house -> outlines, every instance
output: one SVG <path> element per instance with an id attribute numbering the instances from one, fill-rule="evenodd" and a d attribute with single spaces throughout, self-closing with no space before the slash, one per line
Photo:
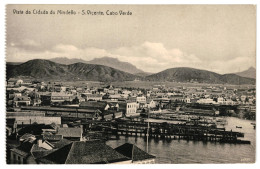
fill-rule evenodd
<path id="1" fill-rule="evenodd" d="M 7 118 L 6 121 L 6 132 L 7 136 L 9 136 L 13 133 L 15 133 L 17 129 L 17 125 L 15 119 L 16 118 Z"/>
<path id="2" fill-rule="evenodd" d="M 102 99 L 102 95 L 98 94 L 82 94 L 82 97 L 85 98 L 86 101 L 101 101 Z"/>
<path id="3" fill-rule="evenodd" d="M 57 131 L 56 135 L 60 135 L 64 138 L 72 141 L 81 141 L 83 140 L 82 135 L 83 133 L 83 129 L 81 128 L 58 128 Z"/>
<path id="4" fill-rule="evenodd" d="M 25 106 L 29 106 L 31 102 L 31 99 L 29 97 L 25 96 L 16 96 L 15 98 L 14 96 L 13 102 L 15 107 Z"/>
<path id="5" fill-rule="evenodd" d="M 34 123 L 41 124 L 61 124 L 61 117 L 53 117 L 37 116 L 35 115 L 31 116 L 27 115 L 25 116 L 13 116 L 10 118 L 15 118 L 17 124 L 20 125 L 29 125 Z M 7 118 L 9 118 L 8 116 Z"/>
<path id="6" fill-rule="evenodd" d="M 157 104 L 153 99 L 147 99 L 146 104 L 147 106 L 145 107 L 150 108 L 156 108 Z"/>
<path id="7" fill-rule="evenodd" d="M 131 160 L 127 157 L 119 153 L 115 150 L 109 146 L 104 143 L 106 142 L 95 140 L 93 141 L 76 141 L 69 144 L 43 157 L 37 159 L 38 163 L 43 164 L 130 164 Z"/>
<path id="8" fill-rule="evenodd" d="M 9 94 L 9 99 L 12 99 L 16 97 L 21 97 L 22 95 L 22 93 L 18 92 L 10 91 Z"/>
<path id="9" fill-rule="evenodd" d="M 142 96 L 137 96 L 136 98 L 136 102 L 139 103 L 146 103 L 146 97 Z"/>
<path id="10" fill-rule="evenodd" d="M 137 164 L 153 164 L 155 163 L 155 159 L 156 157 L 147 153 L 136 146 L 132 144 L 126 143 L 114 149 L 117 151 L 117 152 L 127 157 L 132 160 L 132 163 Z"/>
<path id="11" fill-rule="evenodd" d="M 218 97 L 217 99 L 217 103 L 223 104 L 225 100 L 224 99 L 223 97 Z"/>
<path id="12" fill-rule="evenodd" d="M 102 112 L 109 109 L 110 108 L 109 104 L 108 104 L 105 102 L 93 102 L 90 101 L 86 102 L 81 102 L 79 106 L 81 108 L 89 109 L 94 110 L 100 110 Z"/>
<path id="13" fill-rule="evenodd" d="M 54 143 L 50 143 L 50 142 L 41 138 L 38 139 L 29 139 L 24 141 L 17 147 L 10 150 L 10 156 L 9 156 L 11 165 L 12 164 L 38 164 L 38 159 L 48 155 L 49 154 L 63 148 L 64 147 L 69 144 L 71 144 L 71 141 L 64 139 L 62 139 Z"/>
<path id="14" fill-rule="evenodd" d="M 61 92 L 53 92 L 51 93 L 46 93 L 45 95 L 41 95 L 41 100 L 43 105 L 59 104 L 62 104 L 64 102 L 72 102 L 73 98 L 74 98 L 72 94 L 69 94 Z"/>
<path id="15" fill-rule="evenodd" d="M 191 103 L 191 99 L 188 97 L 187 96 L 184 100 L 185 103 Z"/>
<path id="16" fill-rule="evenodd" d="M 29 140 L 24 142 L 19 146 L 10 150 L 10 163 L 13 164 L 33 164 L 34 162 L 34 160 L 31 154 L 31 149 L 35 141 L 36 140 Z"/>
<path id="17" fill-rule="evenodd" d="M 32 134 L 36 136 L 42 135 L 44 132 L 48 132 L 55 133 L 56 131 L 56 127 L 53 125 L 38 124 L 34 123 L 35 124 L 29 125 L 24 127 L 19 130 L 18 131 L 18 135 L 16 136 L 20 137 L 18 136 L 22 136 L 27 133 L 28 133 Z"/>
<path id="18" fill-rule="evenodd" d="M 15 85 L 17 81 L 17 79 L 11 78 L 10 78 L 7 83 L 9 85 Z"/>

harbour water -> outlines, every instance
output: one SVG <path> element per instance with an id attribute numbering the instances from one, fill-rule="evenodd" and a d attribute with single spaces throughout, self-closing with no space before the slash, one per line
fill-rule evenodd
<path id="1" fill-rule="evenodd" d="M 207 163 L 205 164 L 214 163 L 253 163 L 255 160 L 256 138 L 256 131 L 251 124 L 256 121 L 245 120 L 232 117 L 227 117 L 226 119 L 228 123 L 224 127 L 228 130 L 242 132 L 246 135 L 242 139 L 251 141 L 251 144 L 232 144 L 224 143 L 206 142 L 198 141 L 176 140 L 167 141 L 165 140 L 161 140 L 149 139 L 148 144 L 148 153 L 156 156 L 156 163 L 162 164 L 171 163 L 179 164 L 200 163 Z M 131 143 L 136 145 L 141 149 L 146 151 L 147 147 L 147 143 L 146 138 L 142 137 L 128 137 L 120 136 L 120 140 L 113 140 L 107 141 L 107 144 L 114 148 L 121 145 L 125 143 Z M 237 128 L 237 126 L 241 127 L 243 128 Z"/>

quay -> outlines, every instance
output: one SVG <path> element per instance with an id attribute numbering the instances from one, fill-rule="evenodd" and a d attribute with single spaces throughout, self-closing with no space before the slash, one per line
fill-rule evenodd
<path id="1" fill-rule="evenodd" d="M 119 139 L 119 136 L 126 136 L 126 137 L 130 136 L 159 139 L 173 140 L 188 140 L 218 142 L 222 143 L 245 144 L 251 144 L 250 141 L 238 139 L 244 137 L 244 133 L 239 132 L 235 132 L 231 130 L 226 132 L 225 128 L 214 128 L 205 126 L 201 126 L 180 124 L 170 124 L 165 122 L 161 123 L 149 122 L 149 129 L 148 126 L 148 122 L 134 121 L 105 121 L 85 120 L 81 120 L 74 123 L 73 122 L 73 126 L 82 125 L 85 131 L 92 130 L 97 130 L 102 131 L 111 137 L 112 135 Z"/>

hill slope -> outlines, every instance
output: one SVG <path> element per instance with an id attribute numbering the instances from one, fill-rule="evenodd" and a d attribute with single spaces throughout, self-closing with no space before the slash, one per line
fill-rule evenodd
<path id="1" fill-rule="evenodd" d="M 22 64 L 18 65 L 7 65 L 7 69 L 6 71 L 7 75 L 7 79 L 16 77 L 21 76 L 27 76 L 38 79 L 51 80 L 66 80 L 70 81 L 77 80 L 104 81 L 118 81 L 135 80 L 136 76 L 113 68 L 101 65 L 88 64 L 82 63 L 76 63 L 68 65 L 60 64 L 47 60 L 35 59 L 37 60 L 31 60 Z"/>
<path id="2" fill-rule="evenodd" d="M 255 79 L 242 77 L 239 76 L 234 74 L 225 74 L 223 75 L 208 71 L 191 68 L 181 67 L 179 68 L 174 68 L 168 69 L 158 73 L 148 76 L 145 77 L 146 80 L 153 81 L 165 81 L 186 82 L 195 82 L 204 83 L 223 84 L 225 83 L 230 84 L 255 84 Z"/>
<path id="3" fill-rule="evenodd" d="M 250 67 L 250 68 L 244 71 L 235 73 L 235 74 L 240 76 L 243 77 L 253 78 L 256 79 L 256 69 L 254 67 Z"/>

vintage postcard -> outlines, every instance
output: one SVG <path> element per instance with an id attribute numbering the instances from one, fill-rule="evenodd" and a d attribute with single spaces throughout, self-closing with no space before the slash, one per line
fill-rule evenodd
<path id="1" fill-rule="evenodd" d="M 256 153 L 256 5 L 28 5 L 11 5 L 6 5 L 6 164 L 13 164 L 192 164 L 255 163 Z"/>

